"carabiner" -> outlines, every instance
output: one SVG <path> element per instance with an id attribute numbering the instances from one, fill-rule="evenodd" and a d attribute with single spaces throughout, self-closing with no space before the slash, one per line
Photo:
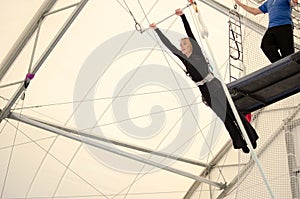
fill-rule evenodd
<path id="1" fill-rule="evenodd" d="M 140 24 L 136 22 L 135 27 L 135 29 L 141 33 L 143 32 L 142 28 Z"/>

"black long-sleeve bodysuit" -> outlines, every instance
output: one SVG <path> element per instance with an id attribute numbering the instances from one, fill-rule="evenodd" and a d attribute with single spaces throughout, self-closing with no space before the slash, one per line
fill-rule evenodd
<path id="1" fill-rule="evenodd" d="M 248 153 L 249 150 L 241 132 L 231 108 L 227 99 L 221 83 L 216 77 L 212 80 L 202 85 L 198 86 L 202 94 L 203 98 L 206 102 L 224 123 L 226 128 L 229 133 L 233 143 L 233 147 L 237 149 L 242 148 L 244 152 Z M 180 59 L 185 66 L 187 71 L 191 77 L 193 81 L 198 82 L 204 79 L 209 73 L 209 67 L 200 47 L 195 38 L 192 32 L 188 22 L 184 13 L 181 17 L 183 23 L 187 34 L 192 44 L 193 48 L 192 54 L 189 58 L 185 55 L 170 42 L 161 31 L 157 27 L 155 30 L 161 40 L 168 49 Z M 256 148 L 256 141 L 258 138 L 256 131 L 246 119 L 243 114 L 239 113 L 240 117 L 248 135 L 253 146 L 253 148 Z"/>

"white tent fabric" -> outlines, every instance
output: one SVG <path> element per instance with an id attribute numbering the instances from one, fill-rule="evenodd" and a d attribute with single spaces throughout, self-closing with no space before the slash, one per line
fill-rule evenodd
<path id="1" fill-rule="evenodd" d="M 220 153 L 230 146 L 229 136 L 223 125 L 215 116 L 211 110 L 202 103 L 199 91 L 190 79 L 185 76 L 178 61 L 166 51 L 161 51 L 154 34 L 151 29 L 142 34 L 135 30 L 135 23 L 132 14 L 142 28 L 147 28 L 151 22 L 157 22 L 173 13 L 175 9 L 187 6 L 187 0 L 170 1 L 155 0 L 124 1 L 118 0 L 109 1 L 89 0 L 42 64 L 27 88 L 13 106 L 11 118 L 22 117 L 23 122 L 5 118 L 0 123 L 0 198 L 153 198 L 184 198 L 190 192 L 196 193 L 195 198 L 216 198 L 221 191 L 217 185 L 224 185 L 232 180 L 238 174 L 236 167 L 228 169 L 221 167 L 204 179 L 213 183 L 202 185 L 201 190 L 191 190 L 192 184 L 197 180 L 201 181 L 200 174 L 210 169 L 210 163 L 219 157 L 224 165 L 243 164 L 249 160 L 249 155 L 242 154 L 236 150 L 229 155 Z M 40 29 L 36 31 L 2 79 L 0 86 L 22 81 L 21 83 L 0 88 L 0 109 L 4 109 L 25 78 L 27 73 L 32 71 L 61 28 L 76 9 L 79 1 L 71 0 L 58 0 L 41 22 Z M 0 14 L 1 34 L 0 63 L 12 53 L 10 50 L 39 9 L 46 1 L 30 0 L 32 1 L 11 0 L 1 2 Z M 218 68 L 223 76 L 227 75 L 226 65 L 228 57 L 228 17 L 205 4 L 198 2 L 200 11 L 209 32 L 208 41 Z M 174 16 L 158 25 L 177 45 L 185 33 L 179 18 Z M 154 164 L 150 165 L 100 149 L 99 146 L 134 155 Z M 121 142 L 122 146 L 84 137 L 83 133 Z M 191 14 L 192 10 L 186 8 L 185 12 L 195 33 L 196 28 Z M 228 7 L 234 6 L 232 2 L 216 1 Z M 176 160 L 162 157 L 162 154 L 180 159 Z M 127 146 L 134 146 L 140 149 L 135 150 Z"/>

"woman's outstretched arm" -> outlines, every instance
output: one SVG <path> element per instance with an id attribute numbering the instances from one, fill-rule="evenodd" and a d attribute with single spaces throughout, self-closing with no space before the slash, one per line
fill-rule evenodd
<path id="1" fill-rule="evenodd" d="M 183 22 L 186 33 L 189 38 L 196 41 L 195 37 L 193 33 L 189 24 L 185 15 L 181 9 L 177 9 L 176 11 L 175 9 L 175 14 L 181 17 L 182 21 Z"/>
<path id="2" fill-rule="evenodd" d="M 181 59 L 183 55 L 181 51 L 173 45 L 167 37 L 163 34 L 159 28 L 157 28 L 155 23 L 151 23 L 153 24 L 150 24 L 150 27 L 155 30 L 155 31 L 159 37 L 160 39 L 163 43 L 170 51 Z"/>

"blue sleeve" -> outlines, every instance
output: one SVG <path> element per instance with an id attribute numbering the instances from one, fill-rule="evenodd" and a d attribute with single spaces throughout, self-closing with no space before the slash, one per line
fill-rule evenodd
<path id="1" fill-rule="evenodd" d="M 259 5 L 259 9 L 264 13 L 267 13 L 268 11 L 268 6 L 267 5 L 268 1 L 264 2 L 260 7 Z"/>

